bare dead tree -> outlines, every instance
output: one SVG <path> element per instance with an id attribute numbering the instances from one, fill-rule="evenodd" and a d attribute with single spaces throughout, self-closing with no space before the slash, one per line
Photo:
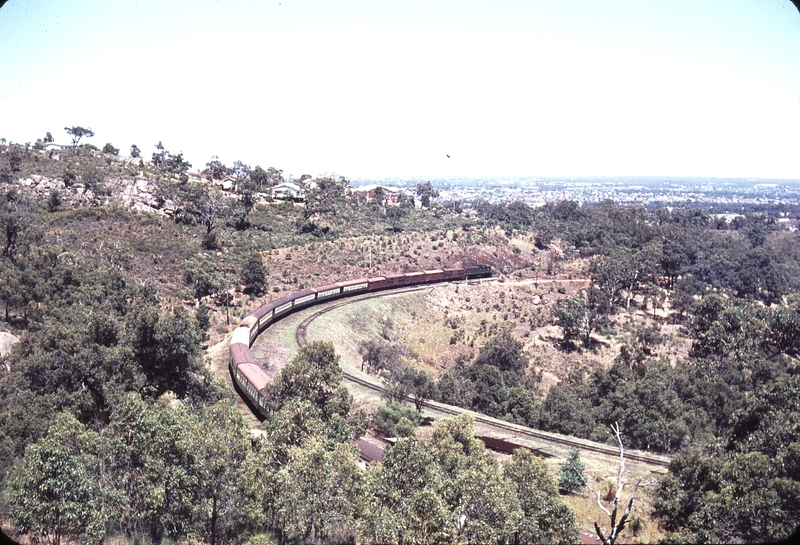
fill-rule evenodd
<path id="1" fill-rule="evenodd" d="M 636 495 L 640 486 L 649 486 L 641 484 L 641 477 L 638 478 L 633 488 L 627 507 L 617 522 L 618 511 L 623 489 L 626 483 L 623 482 L 622 477 L 625 467 L 624 451 L 619 429 L 619 425 L 615 422 L 611 427 L 618 446 L 620 455 L 619 470 L 617 474 L 616 493 L 610 509 L 604 505 L 601 500 L 601 492 L 591 487 L 580 471 L 576 468 L 572 468 L 590 491 L 596 495 L 598 505 L 602 510 L 610 518 L 610 531 L 608 536 L 605 535 L 598 522 L 594 521 L 594 528 L 603 545 L 613 545 L 619 536 L 627 522 L 635 501 Z"/>

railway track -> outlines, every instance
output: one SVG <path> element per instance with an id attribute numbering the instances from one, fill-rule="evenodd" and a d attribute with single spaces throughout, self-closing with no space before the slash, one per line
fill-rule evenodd
<path id="1" fill-rule="evenodd" d="M 620 456 L 617 448 L 597 443 L 590 443 L 586 441 L 539 431 L 529 428 L 504 422 L 471 412 L 475 421 L 479 423 L 542 442 L 561 446 L 615 457 Z M 385 296 L 389 294 L 406 293 L 431 289 L 427 287 L 421 287 L 403 288 L 389 292 L 370 294 L 342 301 L 315 312 L 303 320 L 295 330 L 295 340 L 300 347 L 307 345 L 307 328 L 314 320 L 327 313 L 346 305 L 365 300 Z M 659 456 L 627 451 L 625 455 L 627 460 L 640 462 L 663 468 L 667 467 L 670 459 L 666 456 Z M 385 391 L 384 387 L 347 372 L 343 372 L 344 379 L 381 394 Z M 468 412 L 464 410 L 438 403 L 426 402 L 421 403 L 423 407 L 443 413 L 455 416 Z M 406 399 L 413 401 L 410 397 Z"/>

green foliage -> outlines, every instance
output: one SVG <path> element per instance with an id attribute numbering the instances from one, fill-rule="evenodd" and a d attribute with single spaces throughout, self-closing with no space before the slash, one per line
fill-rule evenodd
<path id="1" fill-rule="evenodd" d="M 208 338 L 207 332 L 211 324 L 211 313 L 209 309 L 206 305 L 200 305 L 195 315 L 195 320 L 196 320 L 198 329 L 202 335 L 204 339 Z"/>
<path id="2" fill-rule="evenodd" d="M 663 477 L 654 508 L 654 513 L 667 533 L 666 538 L 670 540 L 717 543 L 748 542 L 785 538 L 800 525 L 800 503 L 797 499 L 800 486 L 797 474 L 792 475 L 766 455 L 756 452 L 735 454 L 722 460 L 712 457 L 706 458 L 695 453 L 674 458 L 670 464 L 669 474 Z"/>
<path id="3" fill-rule="evenodd" d="M 114 156 L 118 156 L 119 152 L 119 148 L 115 148 L 111 143 L 106 143 L 102 149 L 102 153 L 109 154 Z"/>
<path id="4" fill-rule="evenodd" d="M 428 181 L 423 183 L 421 182 L 417 184 L 416 191 L 417 195 L 420 197 L 421 205 L 425 208 L 430 208 L 431 204 L 431 199 L 439 197 L 439 192 L 432 187 L 431 183 Z"/>
<path id="5" fill-rule="evenodd" d="M 583 298 L 576 296 L 559 299 L 553 309 L 553 316 L 557 321 L 558 326 L 562 329 L 563 338 L 565 342 L 572 342 L 581 339 L 586 340 L 589 334 L 586 303 Z"/>
<path id="6" fill-rule="evenodd" d="M 218 275 L 210 260 L 206 258 L 192 258 L 183 264 L 184 281 L 191 289 L 194 297 L 199 300 L 203 297 L 215 294 L 223 287 L 223 281 Z"/>
<path id="7" fill-rule="evenodd" d="M 182 153 L 173 154 L 164 148 L 163 144 L 160 141 L 156 146 L 157 152 L 152 153 L 152 163 L 158 168 L 174 174 L 185 174 L 193 165 L 184 159 Z"/>
<path id="8" fill-rule="evenodd" d="M 585 472 L 585 467 L 580 457 L 580 452 L 577 450 L 571 450 L 568 455 L 567 458 L 561 466 L 558 475 L 558 489 L 574 493 L 583 490 L 588 479 Z"/>
<path id="9" fill-rule="evenodd" d="M 400 402 L 395 401 L 387 404 L 379 406 L 375 413 L 374 418 L 377 431 L 387 437 L 407 436 L 411 434 L 402 435 L 398 429 L 400 421 L 404 419 L 414 428 L 419 425 L 420 419 L 419 413 L 412 408 Z"/>
<path id="10" fill-rule="evenodd" d="M 48 197 L 47 206 L 48 211 L 52 213 L 56 211 L 61 206 L 62 202 L 61 194 L 57 188 L 53 188 L 50 192 Z"/>
<path id="11" fill-rule="evenodd" d="M 367 478 L 367 509 L 364 513 L 367 535 L 379 542 L 543 542 L 568 543 L 577 540 L 577 529 L 573 514 L 559 498 L 553 481 L 543 463 L 528 452 L 521 449 L 515 452 L 511 462 L 502 467 L 472 434 L 472 418 L 464 416 L 441 421 L 429 442 L 425 443 L 414 437 L 402 439 L 386 450 L 383 463 L 370 468 Z"/>
<path id="12" fill-rule="evenodd" d="M 395 346 L 377 339 L 369 339 L 371 340 L 361 342 L 358 347 L 359 353 L 362 359 L 361 369 L 362 373 L 366 369 L 367 372 L 375 373 L 383 371 L 388 371 L 400 366 L 400 350 Z"/>
<path id="13" fill-rule="evenodd" d="M 18 531 L 41 538 L 50 537 L 57 543 L 61 540 L 85 535 L 94 540 L 100 540 L 105 536 L 108 513 L 103 510 L 104 492 L 101 486 L 100 464 L 98 459 L 99 439 L 95 432 L 88 430 L 71 415 L 62 413 L 56 417 L 46 436 L 26 448 L 23 462 L 11 471 L 8 481 L 7 496 L 10 507 L 10 520 Z"/>
<path id="14" fill-rule="evenodd" d="M 429 399 L 435 399 L 440 395 L 436 384 L 427 372 L 413 368 L 403 364 L 399 364 L 382 373 L 386 388 L 385 396 L 391 401 L 401 402 L 409 395 L 413 396 L 416 409 L 420 412 L 425 401 Z"/>
<path id="15" fill-rule="evenodd" d="M 8 155 L 8 159 L 10 171 L 12 173 L 21 171 L 22 164 L 23 160 L 23 155 L 21 150 L 18 145 L 9 150 Z"/>
<path id="16" fill-rule="evenodd" d="M 537 425 L 539 418 L 539 398 L 532 390 L 538 377 L 526 374 L 530 362 L 522 349 L 523 345 L 512 337 L 507 331 L 503 331 L 485 344 L 474 361 L 468 365 L 458 364 L 443 375 L 438 384 L 441 401 L 451 404 L 473 409 L 486 414 L 529 426 Z"/>
<path id="17" fill-rule="evenodd" d="M 260 254 L 254 253 L 247 258 L 241 272 L 241 280 L 245 287 L 245 291 L 258 296 L 264 294 L 267 290 L 266 271 Z"/>
<path id="18" fill-rule="evenodd" d="M 81 139 L 85 137 L 90 138 L 95 135 L 93 131 L 89 128 L 84 128 L 80 126 L 64 127 L 64 129 L 72 139 L 73 148 L 77 147 Z"/>
<path id="19" fill-rule="evenodd" d="M 520 543 L 564 543 L 575 542 L 579 534 L 575 516 L 568 506 L 560 500 L 554 480 L 543 461 L 526 449 L 516 449 L 513 454 L 511 461 L 506 463 L 503 471 L 513 484 L 524 515 L 516 532 L 516 541 Z"/>
<path id="20" fill-rule="evenodd" d="M 71 167 L 68 167 L 61 176 L 63 181 L 64 181 L 65 187 L 69 188 L 76 180 L 77 176 L 73 170 L 71 170 Z"/>
<path id="21" fill-rule="evenodd" d="M 339 358 L 330 342 L 315 341 L 301 348 L 293 359 L 282 369 L 280 374 L 267 387 L 267 397 L 271 413 L 264 425 L 268 431 L 280 439 L 282 456 L 287 455 L 285 448 L 299 445 L 312 436 L 323 438 L 328 446 L 352 440 L 355 431 L 363 432 L 363 417 L 359 412 L 351 413 L 352 397 L 344 386 L 340 385 L 342 374 L 339 364 Z"/>
<path id="22" fill-rule="evenodd" d="M 102 174 L 98 168 L 93 165 L 88 165 L 84 170 L 81 178 L 87 189 L 97 190 L 99 185 L 103 183 L 104 179 Z"/>

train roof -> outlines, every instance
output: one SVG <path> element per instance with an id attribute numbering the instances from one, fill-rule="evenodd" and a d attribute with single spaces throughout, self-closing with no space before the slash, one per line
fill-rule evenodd
<path id="1" fill-rule="evenodd" d="M 292 299 L 295 299 L 309 295 L 315 295 L 317 291 L 310 289 L 307 288 L 293 293 L 292 295 Z"/>
<path id="2" fill-rule="evenodd" d="M 338 286 L 348 286 L 360 284 L 369 282 L 366 278 L 362 278 L 360 279 L 352 280 L 340 282 L 337 283 Z"/>
<path id="3" fill-rule="evenodd" d="M 361 457 L 368 462 L 379 462 L 383 460 L 384 451 L 379 447 L 370 443 L 363 439 L 358 439 L 356 442 Z"/>
<path id="4" fill-rule="evenodd" d="M 247 346 L 249 349 L 250 337 L 250 328 L 245 326 L 238 326 L 234 331 L 231 337 L 230 345 L 238 344 Z"/>
<path id="5" fill-rule="evenodd" d="M 259 366 L 254 363 L 245 363 L 238 366 L 237 370 L 241 372 L 244 376 L 257 390 L 261 391 L 269 384 L 270 380 L 267 374 Z"/>
<path id="6" fill-rule="evenodd" d="M 251 363 L 255 364 L 255 360 L 253 355 L 249 348 L 245 345 L 240 343 L 232 343 L 230 349 L 231 354 L 233 361 L 237 364 Z"/>
<path id="7" fill-rule="evenodd" d="M 424 274 L 433 274 L 442 273 L 445 271 L 441 269 L 436 269 L 434 270 L 423 270 Z"/>
<path id="8" fill-rule="evenodd" d="M 373 277 L 368 279 L 368 282 L 373 283 L 371 282 L 376 282 L 380 281 L 385 280 L 385 277 L 383 276 L 376 276 L 378 277 Z"/>
<path id="9" fill-rule="evenodd" d="M 296 298 L 297 293 L 292 293 L 270 302 L 267 306 L 272 306 L 270 307 L 275 308 L 282 305 L 292 301 Z"/>
<path id="10" fill-rule="evenodd" d="M 243 318 L 238 327 L 246 327 L 251 328 L 257 323 L 260 316 L 254 312 L 249 314 Z"/>
<path id="11" fill-rule="evenodd" d="M 260 307 L 252 312 L 251 315 L 258 319 L 259 319 L 272 310 L 275 307 L 270 306 L 270 303 L 267 303 L 267 304 Z"/>
<path id="12" fill-rule="evenodd" d="M 336 284 L 330 284 L 319 287 L 313 288 L 313 290 L 317 293 L 327 291 L 334 289 L 340 289 L 341 287 L 340 285 Z"/>

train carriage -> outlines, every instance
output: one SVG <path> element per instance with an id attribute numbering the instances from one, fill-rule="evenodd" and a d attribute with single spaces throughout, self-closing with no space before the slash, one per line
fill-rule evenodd
<path id="1" fill-rule="evenodd" d="M 232 369 L 235 369 L 238 365 L 248 363 L 256 363 L 251 350 L 247 346 L 240 343 L 232 343 L 230 348 L 231 362 Z"/>
<path id="2" fill-rule="evenodd" d="M 424 270 L 424 282 L 429 283 L 440 282 L 444 280 L 444 270 Z"/>
<path id="3" fill-rule="evenodd" d="M 231 341 L 231 345 L 238 344 L 243 345 L 249 348 L 250 344 L 251 330 L 250 328 L 243 324 L 234 330 L 232 334 Z"/>
<path id="4" fill-rule="evenodd" d="M 478 266 L 469 267 L 465 269 L 465 274 L 468 279 L 477 278 L 483 278 L 491 276 L 491 267 L 488 265 L 476 265 Z"/>
<path id="5" fill-rule="evenodd" d="M 260 331 L 266 328 L 272 320 L 274 312 L 274 306 L 272 302 L 258 308 L 252 314 L 258 321 L 257 329 Z"/>
<path id="6" fill-rule="evenodd" d="M 304 289 L 294 294 L 294 301 L 293 308 L 297 310 L 311 305 L 315 302 L 317 294 L 314 290 L 308 289 Z"/>
<path id="7" fill-rule="evenodd" d="M 383 287 L 386 289 L 396 287 L 403 285 L 402 283 L 405 279 L 405 275 L 401 273 L 397 274 L 389 274 L 384 276 L 384 280 Z"/>
<path id="8" fill-rule="evenodd" d="M 421 271 L 417 271 L 415 272 L 405 273 L 401 284 L 400 285 L 404 286 L 413 285 L 425 282 L 425 273 Z"/>
<path id="9" fill-rule="evenodd" d="M 287 314 L 293 307 L 295 294 L 289 294 L 274 301 L 270 304 L 274 305 L 274 318 Z"/>
<path id="10" fill-rule="evenodd" d="M 256 363 L 245 363 L 237 366 L 234 375 L 239 386 L 253 404 L 262 409 L 266 407 L 266 388 L 270 381 L 268 376 Z"/>
<path id="11" fill-rule="evenodd" d="M 386 277 L 382 276 L 370 278 L 368 280 L 369 288 L 368 286 L 369 291 L 375 291 L 385 289 L 386 285 Z"/>
<path id="12" fill-rule="evenodd" d="M 358 279 L 356 280 L 347 281 L 338 283 L 336 284 L 342 287 L 342 295 L 349 295 L 368 290 L 369 284 L 367 279 Z"/>
<path id="13" fill-rule="evenodd" d="M 329 300 L 334 299 L 340 296 L 342 292 L 342 286 L 335 284 L 330 284 L 317 288 L 313 288 L 316 293 L 316 301 Z"/>
<path id="14" fill-rule="evenodd" d="M 443 278 L 445 281 L 454 280 L 462 280 L 466 278 L 464 268 L 445 268 L 443 271 Z"/>

